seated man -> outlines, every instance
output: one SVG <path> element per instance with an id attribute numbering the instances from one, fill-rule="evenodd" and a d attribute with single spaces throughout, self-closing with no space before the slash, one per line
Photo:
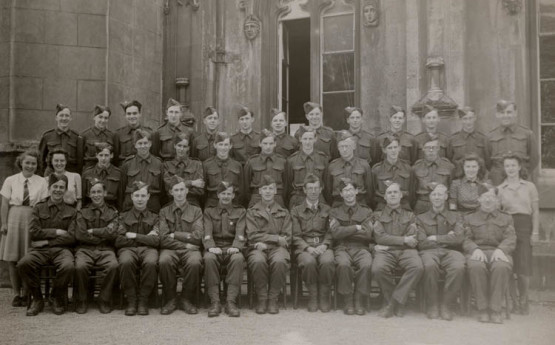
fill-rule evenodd
<path id="1" fill-rule="evenodd" d="M 303 192 L 306 196 L 304 202 L 291 210 L 291 216 L 293 224 L 293 238 L 294 250 L 299 268 L 302 273 L 302 278 L 308 288 L 309 293 L 308 312 L 314 312 L 318 310 L 318 291 L 320 299 L 320 309 L 324 312 L 330 312 L 329 294 L 335 273 L 335 264 L 333 250 L 331 249 L 332 241 L 328 220 L 330 207 L 319 201 L 323 189 L 319 178 L 313 174 L 308 174 L 304 179 Z"/>
<path id="2" fill-rule="evenodd" d="M 277 300 L 281 290 L 285 285 L 287 272 L 289 268 L 290 256 L 288 249 L 292 233 L 292 227 L 291 218 L 288 211 L 274 200 L 277 191 L 276 182 L 271 176 L 264 175 L 261 180 L 259 191 L 261 200 L 247 210 L 247 235 L 249 243 L 248 265 L 251 272 L 258 301 L 255 313 L 264 314 L 267 310 L 271 315 L 279 312 Z"/>
<path id="3" fill-rule="evenodd" d="M 503 297 L 507 292 L 509 280 L 512 274 L 512 259 L 511 255 L 516 245 L 516 235 L 512 217 L 499 210 L 499 200 L 493 188 L 479 196 L 480 209 L 473 213 L 464 216 L 465 236 L 463 247 L 466 257 L 471 286 L 476 300 L 477 308 L 480 313 L 479 322 L 503 323 L 500 313 Z"/>
<path id="4" fill-rule="evenodd" d="M 245 235 L 246 223 L 246 212 L 244 208 L 232 204 L 236 187 L 226 181 L 222 181 L 218 189 L 219 204 L 215 207 L 205 209 L 204 216 L 204 232 L 203 243 L 206 250 L 204 255 L 205 271 L 205 285 L 207 289 L 211 304 L 208 314 L 209 317 L 219 316 L 221 309 L 219 291 L 221 267 L 225 265 L 226 269 L 227 299 L 225 310 L 230 317 L 240 317 L 240 312 L 237 306 L 237 298 L 240 298 L 240 290 L 243 274 L 244 257 L 241 252 L 246 241 Z"/>
<path id="5" fill-rule="evenodd" d="M 89 194 L 89 184 L 92 179 L 98 179 L 103 183 L 106 194 L 104 198 L 104 202 L 118 209 L 121 209 L 123 194 L 122 182 L 122 175 L 121 170 L 111 163 L 113 159 L 113 147 L 107 143 L 98 143 L 95 145 L 97 164 L 83 171 L 82 178 L 82 190 L 84 199 L 83 206 L 87 206 L 92 202 Z"/>
<path id="6" fill-rule="evenodd" d="M 365 205 L 357 203 L 358 186 L 351 180 L 347 178 L 342 178 L 337 187 L 343 200 L 342 204 L 330 210 L 329 221 L 331 234 L 335 244 L 335 259 L 337 263 L 337 275 L 338 293 L 344 296 L 344 314 L 351 315 L 356 314 L 365 315 L 365 308 L 363 304 L 363 297 L 370 295 L 372 257 L 370 251 L 373 228 L 371 222 L 372 210 Z M 353 301 L 353 281 L 354 285 L 354 304 Z"/>
<path id="7" fill-rule="evenodd" d="M 122 289 L 126 296 L 128 304 L 124 315 L 131 316 L 136 314 L 143 315 L 148 315 L 148 299 L 157 282 L 157 275 L 156 268 L 158 260 L 158 248 L 160 240 L 157 234 L 154 230 L 158 223 L 158 216 L 148 210 L 147 205 L 150 197 L 148 185 L 140 181 L 135 181 L 131 195 L 133 206 L 130 210 L 121 214 L 118 229 L 118 234 L 114 245 L 118 248 L 118 258 L 120 266 L 120 281 Z M 140 280 L 137 282 L 137 270 L 140 271 Z"/>
<path id="8" fill-rule="evenodd" d="M 417 237 L 420 254 L 424 267 L 423 286 L 427 307 L 427 316 L 431 319 L 437 319 L 440 315 L 445 320 L 452 320 L 453 314 L 449 307 L 456 299 L 460 291 L 464 277 L 465 269 L 465 258 L 459 250 L 464 238 L 464 231 L 461 217 L 456 213 L 448 210 L 444 203 L 448 198 L 448 191 L 446 186 L 442 184 L 433 184 L 431 187 L 430 200 L 433 208 L 417 217 Z M 442 293 L 443 298 L 440 309 L 438 309 L 439 294 L 438 283 L 441 270 L 445 271 L 445 280 Z"/>
<path id="9" fill-rule="evenodd" d="M 165 304 L 160 311 L 162 315 L 171 314 L 178 306 L 188 314 L 197 314 L 198 310 L 191 302 L 195 296 L 200 284 L 202 269 L 202 259 L 200 248 L 203 230 L 202 212 L 200 208 L 187 202 L 188 187 L 182 178 L 175 176 L 171 178 L 170 193 L 173 198 L 173 202 L 161 209 L 159 216 L 159 225 L 155 228 L 161 237 L 159 268 L 161 281 L 163 285 Z M 183 272 L 183 283 L 180 301 L 176 298 L 177 278 L 178 270 Z"/>
<path id="10" fill-rule="evenodd" d="M 116 237 L 118 228 L 118 212 L 114 207 L 105 203 L 106 189 L 104 183 L 100 180 L 95 178 L 89 181 L 89 195 L 92 201 L 90 205 L 80 210 L 77 214 L 75 233 L 78 245 L 75 255 L 75 279 L 77 287 L 77 301 L 76 312 L 80 314 L 86 313 L 87 309 L 88 284 L 89 280 L 89 270 L 95 265 L 103 269 L 104 275 L 99 295 L 99 311 L 104 314 L 111 312 L 112 289 L 117 275 L 118 263 L 114 249 L 114 241 Z"/>
<path id="11" fill-rule="evenodd" d="M 399 183 L 391 183 L 385 191 L 385 197 L 386 205 L 382 211 L 377 213 L 374 228 L 376 242 L 374 262 L 372 269 L 372 274 L 380 287 L 386 303 L 380 312 L 381 317 L 388 318 L 396 315 L 403 318 L 406 301 L 411 290 L 417 285 L 423 273 L 423 265 L 416 249 L 417 243 L 416 234 L 415 217 L 413 213 L 401 207 L 402 192 Z M 399 266 L 403 270 L 403 274 L 397 285 L 395 284 L 394 273 Z"/>
<path id="12" fill-rule="evenodd" d="M 66 311 L 63 302 L 67 295 L 67 289 L 69 282 L 73 279 L 74 267 L 74 258 L 71 250 L 74 243 L 74 228 L 72 224 L 75 218 L 76 209 L 64 203 L 63 198 L 67 188 L 68 181 L 65 175 L 58 176 L 52 173 L 49 177 L 49 189 L 50 195 L 49 199 L 34 206 L 29 228 L 31 244 L 29 252 L 18 262 L 19 273 L 23 282 L 27 287 L 33 299 L 30 307 L 27 311 L 27 316 L 35 316 L 43 310 L 44 306 L 40 283 L 40 273 L 41 267 L 51 262 L 56 266 L 56 276 L 53 282 L 53 312 L 58 315 L 62 314 Z"/>

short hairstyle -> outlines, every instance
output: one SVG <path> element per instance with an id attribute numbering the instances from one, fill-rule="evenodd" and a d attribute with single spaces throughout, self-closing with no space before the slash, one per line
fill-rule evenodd
<path id="1" fill-rule="evenodd" d="M 49 175 L 48 180 L 48 184 L 49 188 L 54 184 L 61 180 L 61 181 L 65 181 L 66 191 L 68 187 L 68 179 L 66 175 L 65 174 L 60 176 L 57 175 L 53 173 Z"/>
<path id="2" fill-rule="evenodd" d="M 512 105 L 513 105 L 515 111 L 516 109 L 517 111 L 517 106 L 515 102 L 513 101 L 509 101 L 501 99 L 501 100 L 498 101 L 496 105 L 496 111 L 499 112 L 503 111 L 508 107 Z"/>
<path id="3" fill-rule="evenodd" d="M 40 170 L 40 164 L 41 166 L 40 158 L 40 154 L 37 150 L 33 149 L 29 149 L 19 154 L 15 161 L 15 166 L 20 170 L 22 170 L 22 163 L 24 159 L 28 156 L 33 157 L 37 160 L 37 171 Z"/>
<path id="4" fill-rule="evenodd" d="M 107 106 L 99 105 L 95 105 L 94 109 L 93 110 L 93 117 L 97 116 L 98 115 L 103 113 L 104 112 L 108 112 L 109 116 L 111 115 L 111 109 Z"/>
<path id="5" fill-rule="evenodd" d="M 137 129 L 133 134 L 133 143 L 135 143 L 140 140 L 144 138 L 145 138 L 150 141 L 151 141 L 151 134 L 150 132 L 143 129 Z"/>
<path id="6" fill-rule="evenodd" d="M 139 112 L 141 112 L 142 108 L 142 104 L 138 101 L 137 100 L 134 100 L 130 101 L 125 101 L 121 103 L 121 105 L 125 113 L 126 109 L 132 106 L 136 106 L 137 107 Z"/>
<path id="7" fill-rule="evenodd" d="M 54 169 L 52 164 L 52 160 L 55 154 L 63 154 L 66 160 L 66 164 L 69 163 L 69 156 L 68 152 L 64 149 L 60 147 L 57 147 L 50 151 L 49 152 L 47 156 L 47 165 L 49 168 Z"/>
<path id="8" fill-rule="evenodd" d="M 115 152 L 114 151 L 114 149 L 112 145 L 106 142 L 98 142 L 100 143 L 96 143 L 95 146 L 96 154 L 98 154 L 104 150 L 107 149 L 111 153 Z"/>
<path id="9" fill-rule="evenodd" d="M 460 164 L 461 170 L 459 175 L 458 178 L 462 178 L 465 176 L 464 169 L 464 163 L 468 161 L 475 161 L 478 163 L 479 169 L 477 174 L 477 178 L 482 181 L 485 176 L 486 172 L 485 161 L 478 155 L 475 153 L 469 153 L 465 155 L 464 155 L 462 159 L 460 160 Z"/>
<path id="10" fill-rule="evenodd" d="M 524 159 L 520 154 L 512 152 L 508 152 L 503 155 L 502 158 L 503 163 L 507 160 L 516 160 L 521 168 L 519 173 L 519 177 L 522 179 L 527 179 L 528 175 L 528 171 L 527 170 L 523 164 L 524 163 Z M 507 176 L 505 170 L 503 169 L 502 175 L 504 179 L 508 177 Z"/>

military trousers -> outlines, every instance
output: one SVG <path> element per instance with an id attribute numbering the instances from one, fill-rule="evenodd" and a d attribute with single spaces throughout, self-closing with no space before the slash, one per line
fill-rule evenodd
<path id="1" fill-rule="evenodd" d="M 248 254 L 248 265 L 254 284 L 257 295 L 259 299 L 277 299 L 281 290 L 286 285 L 286 276 L 290 266 L 290 256 L 289 252 L 285 247 L 270 247 L 265 250 L 251 249 Z"/>
<path id="2" fill-rule="evenodd" d="M 442 303 L 448 305 L 455 301 L 461 289 L 464 278 L 466 261 L 462 253 L 455 250 L 444 248 L 436 248 L 434 249 L 428 249 L 420 251 L 420 254 L 424 268 L 423 283 L 423 289 L 426 296 L 426 304 L 433 307 L 438 305 L 440 293 L 439 292 L 438 282 L 440 278 L 441 272 L 444 272 L 444 285 L 442 293 L 443 298 Z"/>
<path id="3" fill-rule="evenodd" d="M 194 298 L 199 287 L 203 268 L 203 262 L 200 250 L 188 250 L 190 249 L 178 250 L 163 249 L 160 251 L 159 268 L 159 274 L 163 287 L 164 296 L 166 301 L 176 298 L 177 280 L 178 271 L 182 273 L 183 282 L 181 296 L 190 300 Z"/>
<path id="4" fill-rule="evenodd" d="M 351 247 L 339 246 L 334 250 L 335 254 L 335 260 L 337 265 L 336 272 L 338 287 L 338 292 L 343 295 L 352 294 L 354 290 L 365 295 L 370 295 L 371 279 L 372 256 L 367 247 Z"/>
<path id="5" fill-rule="evenodd" d="M 204 257 L 204 278 L 206 287 L 210 292 L 210 288 L 218 288 L 221 280 L 221 272 L 225 270 L 225 283 L 229 286 L 237 287 L 231 291 L 238 291 L 241 285 L 243 276 L 243 269 L 245 260 L 243 255 L 241 252 L 230 255 L 226 253 L 227 248 L 222 248 L 223 252 L 220 256 L 209 252 L 205 252 Z M 219 293 L 210 297 L 219 300 Z M 233 300 L 235 296 L 230 296 Z M 230 291 L 228 287 L 228 296 Z"/>
<path id="6" fill-rule="evenodd" d="M 147 302 L 150 295 L 153 289 L 157 284 L 158 279 L 157 274 L 158 252 L 155 248 L 142 246 L 138 247 L 126 247 L 118 249 L 118 259 L 120 267 L 120 283 L 129 303 L 135 303 L 138 297 L 140 301 Z M 139 275 L 139 280 L 136 279 Z"/>
<path id="7" fill-rule="evenodd" d="M 299 269 L 301 270 L 302 280 L 308 285 L 318 284 L 323 285 L 331 285 L 335 274 L 335 260 L 333 250 L 327 249 L 326 251 L 318 256 L 314 256 L 305 251 L 298 254 L 296 258 Z"/>
<path id="8" fill-rule="evenodd" d="M 99 294 L 99 300 L 106 303 L 110 303 L 111 301 L 113 287 L 117 277 L 119 265 L 114 250 L 102 249 L 79 248 L 75 254 L 75 282 L 77 289 L 78 300 L 82 302 L 87 301 L 88 291 L 88 284 L 90 269 L 94 266 L 102 268 L 103 274 L 102 282 Z"/>

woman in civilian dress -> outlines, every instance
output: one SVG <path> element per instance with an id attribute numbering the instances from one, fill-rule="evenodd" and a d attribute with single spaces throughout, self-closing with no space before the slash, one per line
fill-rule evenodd
<path id="1" fill-rule="evenodd" d="M 16 158 L 16 166 L 21 172 L 6 178 L 0 191 L 2 202 L 0 209 L 1 226 L 0 253 L 0 260 L 8 262 L 9 274 L 14 296 L 11 306 L 18 307 L 26 305 L 21 280 L 16 268 L 17 262 L 27 253 L 29 246 L 29 234 L 28 227 L 34 205 L 48 197 L 48 185 L 45 179 L 36 174 L 40 158 L 39 151 L 26 151 Z"/>
<path id="2" fill-rule="evenodd" d="M 68 153 L 63 149 L 57 148 L 49 152 L 47 163 L 52 173 L 58 176 L 65 175 L 68 180 L 67 190 L 64 196 L 64 202 L 80 211 L 81 208 L 82 200 L 82 183 L 81 176 L 77 173 L 70 172 L 65 169 L 68 161 Z M 47 182 L 49 175 L 44 177 Z"/>
<path id="3" fill-rule="evenodd" d="M 536 186 L 532 182 L 525 180 L 526 176 L 526 172 L 522 165 L 523 161 L 521 156 L 513 153 L 508 153 L 503 158 L 503 163 L 505 176 L 505 180 L 497 187 L 501 203 L 502 210 L 508 214 L 512 215 L 517 238 L 516 247 L 513 256 L 514 263 L 513 272 L 517 275 L 518 301 L 515 297 L 516 293 L 512 293 L 514 302 L 515 311 L 525 315 L 529 314 L 528 293 L 530 278 L 532 274 L 532 242 L 537 242 L 539 238 L 539 196 Z"/>
<path id="4" fill-rule="evenodd" d="M 478 197 L 492 187 L 489 181 L 485 180 L 486 170 L 484 162 L 477 154 L 471 153 L 466 155 L 465 155 L 461 162 L 463 169 L 463 175 L 451 183 L 449 195 L 449 208 L 453 211 L 458 211 L 464 214 L 467 213 L 473 212 L 479 208 L 480 204 L 478 201 Z"/>

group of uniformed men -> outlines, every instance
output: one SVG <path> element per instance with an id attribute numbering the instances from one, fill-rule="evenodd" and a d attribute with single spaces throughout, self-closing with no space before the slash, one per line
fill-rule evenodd
<path id="1" fill-rule="evenodd" d="M 63 299 L 68 283 L 75 277 L 77 313 L 86 313 L 89 270 L 95 265 L 104 268 L 103 283 L 98 300 L 101 313 L 111 312 L 111 290 L 118 278 L 127 302 L 126 315 L 148 315 L 148 298 L 161 279 L 164 299 L 161 314 L 169 314 L 179 308 L 192 315 L 198 312 L 195 302 L 202 277 L 210 300 L 209 317 L 221 314 L 219 280 L 225 277 L 227 295 L 225 309 L 229 316 L 239 316 L 238 304 L 245 256 L 258 300 L 256 313 L 278 313 L 278 297 L 285 285 L 292 254 L 309 294 L 308 311 L 330 311 L 330 290 L 336 280 L 336 292 L 343 297 L 345 314 L 365 314 L 364 298 L 370 295 L 371 277 L 376 280 L 384 296 L 383 317 L 403 316 L 409 292 L 423 279 L 428 318 L 452 320 L 451 306 L 458 296 L 467 265 L 481 318 L 500 323 L 501 300 L 512 268 L 505 259 L 515 247 L 515 235 L 510 216 L 498 211 L 498 202 L 492 189 L 480 196 L 480 206 L 475 212 L 461 213 L 447 209 L 448 187 L 462 158 L 470 152 L 485 160 L 493 183 L 501 182 L 501 156 L 508 151 L 520 153 L 530 169 L 537 165 L 532 131 L 516 124 L 516 104 L 502 101 L 496 106 L 501 125 L 486 136 L 475 130 L 476 113 L 469 107 L 460 110 L 463 129 L 449 137 L 438 131 L 439 113 L 431 106 L 422 116 L 424 131 L 415 137 L 402 129 L 407 116 L 401 107 L 391 107 L 389 130 L 375 137 L 363 129 L 363 110 L 347 107 L 344 115 L 350 129 L 337 132 L 323 125 L 323 108 L 309 101 L 303 105 L 309 125 L 301 127 L 292 138 L 286 132 L 286 114 L 272 109 L 272 131 L 253 131 L 254 113 L 244 106 L 238 109 L 239 132 L 231 136 L 219 131 L 220 113 L 210 106 L 203 114 L 204 130 L 197 134 L 191 127 L 191 119 L 183 119 L 182 105 L 170 98 L 164 124 L 155 131 L 141 124 L 141 105 L 137 100 L 122 104 L 128 124 L 113 133 L 105 127 L 112 112 L 107 107 L 96 106 L 93 114 L 95 125 L 79 135 L 67 127 L 45 132 L 39 147 L 45 160 L 48 151 L 61 146 L 69 155 L 67 170 L 78 172 L 83 164 L 83 208 L 78 210 L 62 202 L 68 179 L 50 174 L 50 199 L 35 206 L 30 229 L 33 249 L 17 264 L 33 298 L 26 315 L 37 315 L 44 306 L 39 280 L 40 266 L 52 261 L 58 268 L 53 286 L 53 311 L 59 315 L 65 311 Z M 478 250 L 487 256 L 485 260 L 466 261 Z M 439 292 L 438 281 L 442 271 L 446 271 L 443 292 Z M 57 122 L 69 109 L 61 106 L 56 116 Z M 177 296 L 178 275 L 183 278 L 181 296 Z M 401 271 L 398 283 L 394 277 Z"/>

